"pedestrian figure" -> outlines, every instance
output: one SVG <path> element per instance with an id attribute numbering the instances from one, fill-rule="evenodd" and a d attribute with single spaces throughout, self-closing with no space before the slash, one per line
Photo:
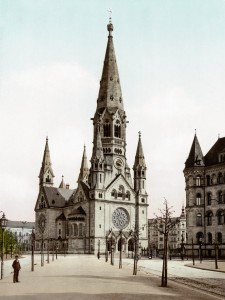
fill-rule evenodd
<path id="1" fill-rule="evenodd" d="M 15 282 L 19 282 L 18 278 L 19 276 L 19 272 L 21 268 L 20 263 L 18 259 L 18 254 L 17 256 L 16 254 L 15 259 L 13 262 L 12 266 L 14 270 L 13 280 L 14 284 Z"/>

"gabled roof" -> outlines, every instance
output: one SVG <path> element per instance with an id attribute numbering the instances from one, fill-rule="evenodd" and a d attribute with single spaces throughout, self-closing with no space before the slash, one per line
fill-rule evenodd
<path id="1" fill-rule="evenodd" d="M 204 160 L 202 151 L 196 134 L 195 134 L 194 138 L 190 151 L 189 155 L 185 163 L 185 166 L 186 168 L 200 166 L 198 167 L 204 166 Z"/>
<path id="2" fill-rule="evenodd" d="M 52 207 L 63 207 L 67 204 L 66 203 L 71 196 L 74 192 L 76 190 L 71 189 L 67 189 L 51 187 L 44 186 L 43 189 L 43 191 L 49 206 Z"/>
<path id="3" fill-rule="evenodd" d="M 8 220 L 7 224 L 7 228 L 20 228 L 33 229 L 34 226 L 35 228 L 35 222 L 31 222 L 17 221 L 12 221 Z"/>
<path id="4" fill-rule="evenodd" d="M 135 193 L 134 189 L 131 187 L 129 183 L 123 175 L 124 174 L 118 174 L 113 180 L 113 182 L 112 180 L 106 188 L 107 191 L 111 186 L 112 186 L 114 182 L 118 180 L 119 177 L 123 178 L 124 182 L 128 185 L 131 190 L 131 192 L 132 190 L 134 194 Z"/>
<path id="5" fill-rule="evenodd" d="M 65 213 L 60 214 L 56 219 L 56 221 L 61 220 L 63 221 L 67 219 L 66 218 L 64 214 Z"/>
<path id="6" fill-rule="evenodd" d="M 80 205 L 78 208 L 72 211 L 69 215 L 69 216 L 74 215 L 86 215 L 85 211 L 84 210 Z"/>
<path id="7" fill-rule="evenodd" d="M 204 157 L 205 161 L 205 165 L 207 166 L 219 163 L 218 158 L 219 153 L 224 152 L 225 150 L 225 137 L 221 138 L 220 137 Z"/>

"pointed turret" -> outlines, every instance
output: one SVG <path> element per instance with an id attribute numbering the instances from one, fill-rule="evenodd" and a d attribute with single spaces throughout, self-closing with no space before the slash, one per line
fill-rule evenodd
<path id="1" fill-rule="evenodd" d="M 82 159 L 80 170 L 80 173 L 78 178 L 78 182 L 81 181 L 87 182 L 88 180 L 89 172 L 87 159 L 86 152 L 86 147 L 84 144 L 84 149 Z"/>
<path id="2" fill-rule="evenodd" d="M 119 76 L 114 47 L 112 34 L 113 28 L 113 24 L 109 23 L 107 27 L 109 33 L 108 37 L 108 41 L 106 50 L 104 64 L 100 84 L 100 88 L 97 103 L 97 109 L 109 107 L 107 108 L 118 108 L 123 110 L 123 106 L 122 95 Z"/>
<path id="3" fill-rule="evenodd" d="M 66 189 L 66 185 L 64 181 L 64 176 L 62 176 L 62 179 L 60 184 L 59 187 L 60 188 Z"/>
<path id="4" fill-rule="evenodd" d="M 133 170 L 135 168 L 141 167 L 146 168 L 145 160 L 143 150 L 141 138 L 141 134 L 139 131 L 139 137 L 137 149 L 135 159 Z"/>
<path id="5" fill-rule="evenodd" d="M 197 137 L 196 132 L 194 138 L 194 139 L 191 147 L 189 155 L 185 163 L 185 167 L 187 168 L 191 167 L 204 166 L 204 159 L 202 151 Z"/>
<path id="6" fill-rule="evenodd" d="M 47 136 L 46 141 L 45 148 L 43 157 L 42 166 L 40 170 L 39 177 L 39 184 L 45 186 L 52 186 L 53 184 L 54 173 L 53 173 L 51 160 L 50 158 L 50 154 L 48 142 L 48 138 Z"/>
<path id="7" fill-rule="evenodd" d="M 133 168 L 134 172 L 134 187 L 135 191 L 140 191 L 143 193 L 145 193 L 145 188 L 146 172 L 147 168 L 145 162 L 144 154 L 142 144 L 141 138 L 141 134 L 139 131 L 139 137 L 137 149 L 136 153 L 135 160 Z"/>
<path id="8" fill-rule="evenodd" d="M 93 153 L 92 152 L 91 165 L 91 187 L 102 188 L 104 183 L 103 181 L 104 171 L 104 157 L 102 144 L 101 137 L 99 129 L 99 125 L 97 128 L 97 136 L 94 142 Z"/>

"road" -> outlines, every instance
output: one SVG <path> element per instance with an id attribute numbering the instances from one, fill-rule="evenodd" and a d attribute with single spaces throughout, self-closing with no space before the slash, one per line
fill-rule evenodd
<path id="1" fill-rule="evenodd" d="M 123 259 L 123 268 L 119 269 L 118 259 L 115 259 L 114 267 L 110 265 L 110 261 L 106 264 L 103 256 L 98 260 L 96 256 L 86 255 L 67 255 L 66 257 L 59 255 L 57 260 L 48 264 L 46 262 L 44 267 L 40 267 L 40 256 L 35 255 L 35 268 L 34 272 L 30 272 L 30 255 L 20 259 L 22 267 L 20 278 L 20 283 L 16 284 L 12 283 L 11 267 L 12 261 L 5 262 L 5 278 L 0 283 L 0 300 L 43 300 L 90 300 L 114 300 L 118 299 L 125 300 L 172 300 L 176 299 L 188 300 L 192 299 L 203 300 L 224 299 L 225 293 L 218 296 L 208 293 L 209 289 L 204 292 L 200 291 L 199 286 L 195 289 L 187 286 L 178 284 L 176 281 L 179 276 L 187 276 L 184 280 L 189 281 L 189 277 L 198 279 L 198 285 L 201 280 L 208 282 L 207 276 L 219 276 L 215 280 L 225 287 L 224 273 L 209 272 L 185 267 L 183 261 L 170 261 L 168 269 L 169 271 L 169 288 L 164 288 L 160 287 L 160 279 L 162 263 L 161 259 L 145 260 L 143 259 L 139 260 L 139 269 L 137 277 L 132 275 L 133 263 L 132 259 Z"/>

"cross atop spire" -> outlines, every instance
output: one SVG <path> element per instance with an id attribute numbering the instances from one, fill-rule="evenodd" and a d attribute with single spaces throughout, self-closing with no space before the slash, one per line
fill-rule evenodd
<path id="1" fill-rule="evenodd" d="M 112 18 L 112 10 L 110 8 L 107 10 L 109 14 L 109 24 L 111 24 Z"/>

